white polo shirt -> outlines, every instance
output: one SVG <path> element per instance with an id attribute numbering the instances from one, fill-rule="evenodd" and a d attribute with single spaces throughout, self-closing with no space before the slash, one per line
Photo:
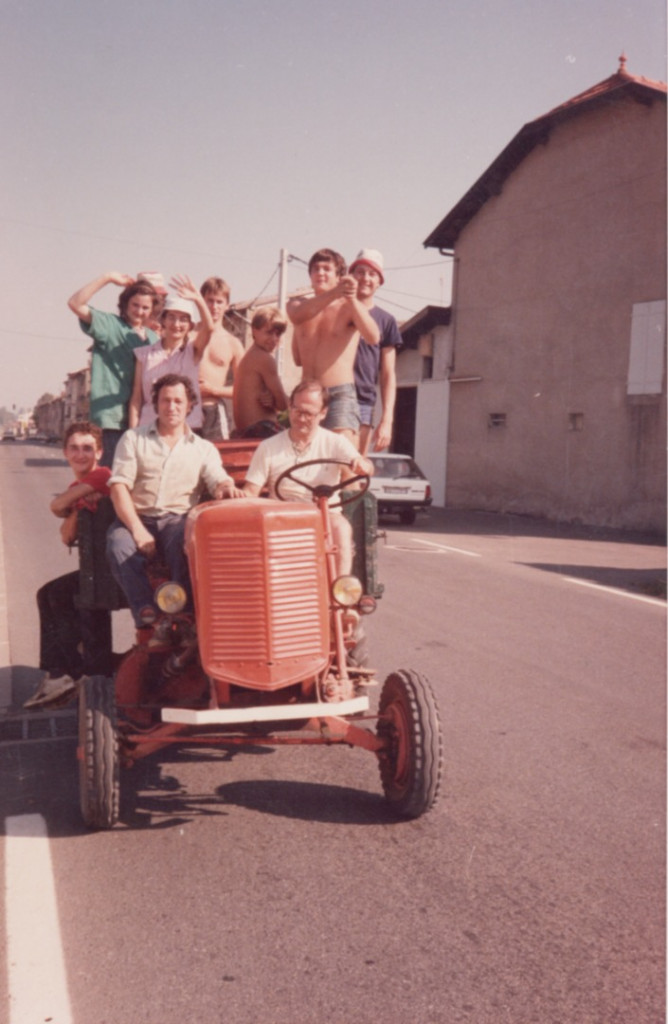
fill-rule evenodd
<path id="1" fill-rule="evenodd" d="M 246 477 L 247 481 L 262 488 L 267 484 L 271 498 L 275 496 L 275 482 L 286 469 L 295 467 L 295 476 L 313 486 L 321 484 L 333 485 L 339 482 L 343 466 L 332 464 L 305 466 L 300 465 L 314 459 L 337 459 L 349 465 L 360 455 L 353 444 L 344 436 L 318 426 L 313 439 L 304 451 L 298 452 L 292 442 L 287 429 L 261 442 L 253 454 Z M 281 497 L 286 500 L 313 501 L 313 496 L 308 490 L 289 480 L 280 483 Z M 340 497 L 334 496 L 332 500 L 338 501 Z"/>

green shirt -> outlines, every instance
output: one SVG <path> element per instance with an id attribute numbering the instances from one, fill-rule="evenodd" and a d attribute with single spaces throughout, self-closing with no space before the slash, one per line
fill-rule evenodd
<path id="1" fill-rule="evenodd" d="M 128 425 L 128 405 L 132 391 L 135 369 L 134 349 L 158 342 L 156 333 L 147 328 L 145 340 L 118 315 L 90 308 L 92 318 L 90 324 L 79 320 L 82 331 L 93 339 L 91 369 L 90 420 L 104 429 L 126 429 Z"/>

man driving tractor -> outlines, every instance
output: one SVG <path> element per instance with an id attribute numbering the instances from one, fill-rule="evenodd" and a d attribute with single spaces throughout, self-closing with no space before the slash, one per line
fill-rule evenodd
<path id="1" fill-rule="evenodd" d="M 289 428 L 274 436 L 263 440 L 253 454 L 243 487 L 243 493 L 248 496 L 258 496 L 264 486 L 268 486 L 270 497 L 276 497 L 275 482 L 285 470 L 299 466 L 298 474 L 311 488 L 324 484 L 332 486 L 348 476 L 373 475 L 373 463 L 361 455 L 346 437 L 319 426 L 326 415 L 329 396 L 326 389 L 316 380 L 303 380 L 294 389 L 289 400 Z M 341 514 L 341 508 L 333 508 L 331 520 L 333 537 L 337 550 L 337 571 L 340 576 L 350 574 L 353 558 L 352 528 L 348 520 Z M 298 501 L 312 501 L 312 493 L 294 480 L 287 479 L 281 483 L 281 498 Z M 319 465 L 301 465 L 312 460 L 337 460 Z"/>

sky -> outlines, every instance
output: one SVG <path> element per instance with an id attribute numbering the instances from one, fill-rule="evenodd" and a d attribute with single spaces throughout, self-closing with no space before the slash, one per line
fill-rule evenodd
<path id="1" fill-rule="evenodd" d="M 45 393 L 60 394 L 66 375 L 86 365 L 88 343 L 66 303 L 70 294 L 105 271 L 187 273 L 199 284 L 211 274 L 227 279 L 234 302 L 276 292 L 280 250 L 289 251 L 288 290 L 308 285 L 305 262 L 321 246 L 333 247 L 351 261 L 362 246 L 379 249 L 385 257 L 386 282 L 376 299 L 402 322 L 427 305 L 450 302 L 451 260 L 422 245 L 425 239 L 523 125 L 614 73 L 625 51 L 629 73 L 666 81 L 665 0 L 394 0 L 320 2 L 308 0 L 0 0 L 0 119 L 3 143 L 0 159 L 0 264 L 2 275 L 0 406 L 31 407 Z M 115 310 L 119 289 L 109 284 L 92 300 L 100 309 Z"/>

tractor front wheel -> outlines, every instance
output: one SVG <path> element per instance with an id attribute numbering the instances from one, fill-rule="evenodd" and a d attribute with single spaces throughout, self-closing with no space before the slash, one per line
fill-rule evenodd
<path id="1" fill-rule="evenodd" d="M 103 676 L 94 676 L 85 680 L 81 686 L 79 698 L 79 780 L 81 812 L 86 825 L 93 829 L 111 829 L 118 821 L 119 805 L 119 759 L 114 688 L 113 680 Z"/>
<path id="2" fill-rule="evenodd" d="M 381 780 L 386 799 L 401 817 L 415 818 L 427 812 L 435 804 L 439 791 L 442 771 L 443 747 L 438 707 L 430 684 L 426 678 L 411 670 L 400 670 L 387 676 L 380 696 L 377 734 L 384 742 L 384 749 L 378 753 Z"/>

